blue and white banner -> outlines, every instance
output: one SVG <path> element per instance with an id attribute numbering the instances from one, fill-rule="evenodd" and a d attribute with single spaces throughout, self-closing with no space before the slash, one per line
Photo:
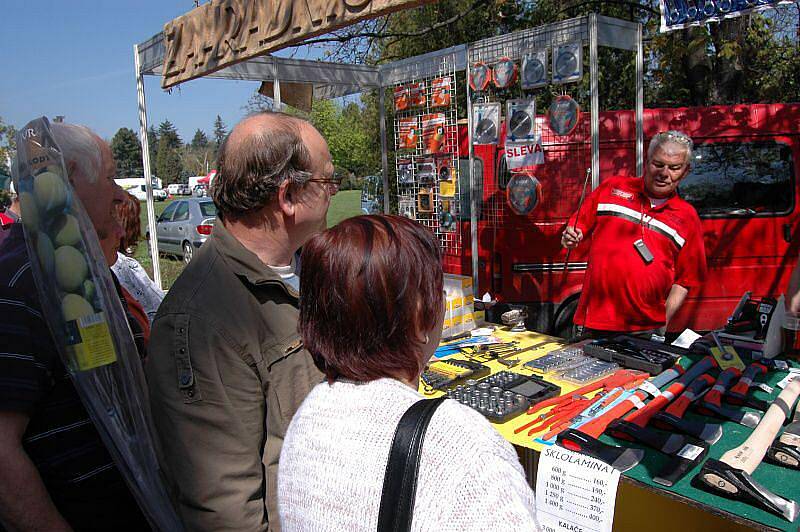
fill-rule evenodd
<path id="1" fill-rule="evenodd" d="M 736 17 L 752 11 L 759 11 L 773 8 L 781 4 L 791 4 L 792 2 L 785 0 L 659 0 L 661 12 L 661 20 L 660 31 L 665 32 L 695 26 L 703 25 L 709 22 L 718 22 L 724 19 Z"/>

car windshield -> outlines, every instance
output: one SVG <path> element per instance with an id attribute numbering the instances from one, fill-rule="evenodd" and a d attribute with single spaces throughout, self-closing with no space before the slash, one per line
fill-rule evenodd
<path id="1" fill-rule="evenodd" d="M 207 201 L 201 202 L 199 204 L 202 215 L 208 217 L 213 217 L 217 215 L 217 209 L 215 205 L 212 201 Z"/>

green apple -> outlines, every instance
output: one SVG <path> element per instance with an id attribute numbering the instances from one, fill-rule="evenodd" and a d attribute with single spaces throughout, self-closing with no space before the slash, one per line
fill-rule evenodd
<path id="1" fill-rule="evenodd" d="M 39 212 L 36 200 L 32 194 L 28 192 L 22 192 L 19 194 L 19 198 L 21 213 L 21 219 L 29 231 L 36 231 L 39 227 Z"/>
<path id="2" fill-rule="evenodd" d="M 72 246 L 60 246 L 55 251 L 55 269 L 56 279 L 60 287 L 67 292 L 77 292 L 83 287 L 83 283 L 86 279 L 88 275 L 88 265 L 82 253 Z"/>
<path id="3" fill-rule="evenodd" d="M 76 246 L 81 240 L 81 234 L 77 219 L 73 215 L 65 214 L 58 217 L 54 223 L 52 229 L 53 241 L 56 246 Z"/>
<path id="4" fill-rule="evenodd" d="M 95 313 L 94 309 L 88 301 L 79 295 L 70 293 L 65 295 L 62 300 L 62 315 L 67 322 L 91 315 Z"/>
<path id="5" fill-rule="evenodd" d="M 62 179 L 59 175 L 46 171 L 34 177 L 34 195 L 39 207 L 43 211 L 57 210 L 63 207 L 66 202 L 67 196 L 67 189 Z"/>
<path id="6" fill-rule="evenodd" d="M 89 280 L 85 280 L 83 283 L 83 295 L 86 300 L 90 302 L 94 300 L 96 292 L 95 286 L 93 282 Z"/>
<path id="7" fill-rule="evenodd" d="M 36 247 L 37 253 L 41 267 L 45 275 L 51 275 L 53 271 L 55 259 L 53 244 L 47 234 L 43 232 L 36 232 Z"/>

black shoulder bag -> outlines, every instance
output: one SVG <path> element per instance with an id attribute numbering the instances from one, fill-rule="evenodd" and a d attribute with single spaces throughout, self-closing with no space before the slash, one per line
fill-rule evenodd
<path id="1" fill-rule="evenodd" d="M 408 532 L 411 527 L 420 457 L 422 444 L 427 427 L 434 412 L 446 397 L 431 400 L 421 400 L 413 404 L 400 419 L 394 437 L 388 460 L 384 481 L 377 527 L 378 532 Z"/>

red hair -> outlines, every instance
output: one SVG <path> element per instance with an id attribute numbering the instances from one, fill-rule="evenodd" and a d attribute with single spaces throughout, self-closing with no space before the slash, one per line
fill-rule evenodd
<path id="1" fill-rule="evenodd" d="M 122 253 L 129 254 L 127 250 L 131 249 L 130 254 L 134 253 L 141 235 L 141 229 L 140 214 L 141 208 L 139 200 L 130 193 L 125 193 L 126 199 L 119 204 L 118 209 L 118 214 L 120 221 L 125 233 L 120 242 L 120 250 Z"/>
<path id="2" fill-rule="evenodd" d="M 386 377 L 415 381 L 423 367 L 423 348 L 426 334 L 436 326 L 443 310 L 443 278 L 438 241 L 428 229 L 404 217 L 380 215 L 353 217 L 314 237 L 304 245 L 301 261 L 301 287 L 299 327 L 306 347 L 318 368 L 326 374 L 329 382 L 340 376 L 360 383 Z"/>

